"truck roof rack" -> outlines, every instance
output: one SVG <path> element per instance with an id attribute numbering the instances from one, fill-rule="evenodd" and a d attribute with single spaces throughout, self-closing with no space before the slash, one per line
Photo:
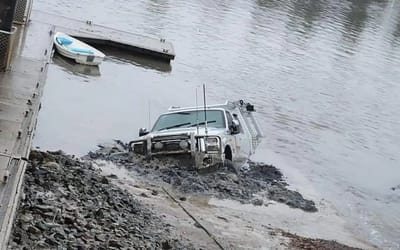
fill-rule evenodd
<path id="1" fill-rule="evenodd" d="M 196 109 L 201 110 L 205 109 L 204 108 L 204 107 L 200 105 L 196 107 L 189 107 L 171 106 L 168 110 L 168 111 L 173 112 L 177 111 L 190 110 Z M 230 104 L 229 103 L 227 100 L 225 103 L 221 104 L 208 105 L 207 104 L 206 109 L 217 108 L 228 108 L 226 107 Z"/>

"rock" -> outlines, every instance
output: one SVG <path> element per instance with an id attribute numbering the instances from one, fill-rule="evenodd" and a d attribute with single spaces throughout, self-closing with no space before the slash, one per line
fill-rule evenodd
<path id="1" fill-rule="evenodd" d="M 104 218 L 104 213 L 102 208 L 100 208 L 96 210 L 94 214 L 97 219 L 100 219 Z"/>
<path id="2" fill-rule="evenodd" d="M 46 205 L 35 205 L 34 208 L 36 208 L 44 212 L 51 212 L 55 210 L 56 209 L 52 206 Z"/>
<path id="3" fill-rule="evenodd" d="M 185 197 L 179 197 L 179 200 L 182 201 L 186 201 L 188 199 Z"/>
<path id="4" fill-rule="evenodd" d="M 118 241 L 116 240 L 109 240 L 108 245 L 111 247 L 120 248 L 124 246 Z"/>
<path id="5" fill-rule="evenodd" d="M 45 242 L 50 245 L 55 246 L 59 245 L 59 242 L 52 236 L 47 236 Z"/>
<path id="6" fill-rule="evenodd" d="M 33 226 L 29 226 L 27 230 L 29 233 L 34 234 L 39 234 L 41 233 L 40 229 L 36 228 L 38 227 Z"/>
<path id="7" fill-rule="evenodd" d="M 221 216 L 217 216 L 217 218 L 222 220 L 226 222 L 229 222 L 227 218 Z"/>
<path id="8" fill-rule="evenodd" d="M 54 237 L 60 240 L 65 240 L 66 238 L 66 234 L 64 233 L 58 233 L 58 232 L 54 234 Z"/>
<path id="9" fill-rule="evenodd" d="M 100 182 L 103 184 L 109 184 L 109 180 L 105 177 L 104 176 L 102 177 Z"/>
<path id="10" fill-rule="evenodd" d="M 173 248 L 168 241 L 165 241 L 161 243 L 161 248 L 164 250 L 168 250 Z"/>
<path id="11" fill-rule="evenodd" d="M 33 218 L 32 214 L 28 213 L 26 214 L 21 215 L 20 220 L 24 223 L 28 223 L 32 222 L 34 218 Z"/>
<path id="12" fill-rule="evenodd" d="M 156 190 L 152 190 L 152 193 L 150 193 L 154 196 L 157 196 L 158 195 L 158 191 Z"/>
<path id="13" fill-rule="evenodd" d="M 194 224 L 194 226 L 198 228 L 202 228 L 201 224 L 200 224 L 196 221 Z"/>
<path id="14" fill-rule="evenodd" d="M 45 231 L 49 229 L 42 221 L 40 221 L 36 223 L 35 226 L 39 229 L 43 231 Z"/>
<path id="15" fill-rule="evenodd" d="M 61 227 L 61 225 L 56 223 L 46 222 L 42 223 L 48 228 L 50 229 L 57 228 Z"/>
<path id="16" fill-rule="evenodd" d="M 104 242 L 108 239 L 107 238 L 105 234 L 96 234 L 95 237 L 95 239 L 99 241 Z"/>
<path id="17" fill-rule="evenodd" d="M 113 179 L 118 179 L 118 176 L 114 174 L 111 174 L 106 177 Z"/>
<path id="18" fill-rule="evenodd" d="M 75 220 L 76 219 L 72 216 L 65 214 L 63 216 L 64 224 L 68 224 L 69 225 L 74 224 Z"/>
<path id="19" fill-rule="evenodd" d="M 239 178 L 238 175 L 237 175 L 233 173 L 229 174 L 228 173 L 228 178 L 233 182 L 238 183 L 239 182 Z"/>
<path id="20" fill-rule="evenodd" d="M 21 226 L 21 229 L 24 231 L 28 231 L 28 229 L 30 226 L 31 225 L 27 223 L 23 223 Z"/>
<path id="21" fill-rule="evenodd" d="M 262 206 L 264 202 L 263 201 L 262 199 L 253 199 L 251 203 L 255 206 Z"/>
<path id="22" fill-rule="evenodd" d="M 43 165 L 41 166 L 44 168 L 56 170 L 60 168 L 60 165 L 58 163 L 54 162 L 48 162 Z"/>
<path id="23" fill-rule="evenodd" d="M 149 198 L 149 196 L 145 193 L 141 193 L 140 196 L 147 198 Z"/>

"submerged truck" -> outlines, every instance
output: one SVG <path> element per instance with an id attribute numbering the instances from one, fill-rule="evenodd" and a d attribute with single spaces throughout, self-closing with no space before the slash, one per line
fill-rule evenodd
<path id="1" fill-rule="evenodd" d="M 152 129 L 149 131 L 143 128 L 139 130 L 139 138 L 129 143 L 130 150 L 138 154 L 144 155 L 150 158 L 154 156 L 181 155 L 188 155 L 194 162 L 194 166 L 198 169 L 222 166 L 231 163 L 235 165 L 243 164 L 255 150 L 261 140 L 262 136 L 259 126 L 254 116 L 255 109 L 252 104 L 240 100 L 233 102 L 227 102 L 223 104 L 211 105 L 203 107 L 171 107 L 168 112 L 159 116 Z"/>

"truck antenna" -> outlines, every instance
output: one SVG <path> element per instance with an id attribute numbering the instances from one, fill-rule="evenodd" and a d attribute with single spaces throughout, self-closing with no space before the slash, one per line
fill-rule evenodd
<path id="1" fill-rule="evenodd" d="M 148 128 L 150 131 L 151 127 L 151 110 L 150 99 L 148 102 L 148 121 L 149 125 L 148 123 Z"/>
<path id="2" fill-rule="evenodd" d="M 205 132 L 206 138 L 208 134 L 207 121 L 207 115 L 206 100 L 206 87 L 204 83 L 203 85 L 203 94 L 204 104 L 204 108 L 205 124 Z"/>
<path id="3" fill-rule="evenodd" d="M 198 107 L 198 88 L 196 87 L 195 91 L 196 89 L 196 123 L 197 135 L 199 135 L 199 125 L 198 110 L 199 112 Z"/>

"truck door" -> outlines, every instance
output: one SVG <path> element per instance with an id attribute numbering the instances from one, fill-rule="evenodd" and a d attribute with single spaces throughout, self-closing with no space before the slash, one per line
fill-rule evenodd
<path id="1" fill-rule="evenodd" d="M 233 120 L 237 120 L 239 123 L 239 131 L 237 134 L 233 134 L 232 137 L 234 138 L 235 142 L 235 156 L 236 160 L 241 161 L 246 160 L 250 154 L 249 139 L 246 133 L 246 128 L 244 128 L 245 124 L 243 120 L 241 120 L 239 116 L 235 115 L 233 115 L 229 112 L 227 111 L 228 124 L 232 124 Z"/>

